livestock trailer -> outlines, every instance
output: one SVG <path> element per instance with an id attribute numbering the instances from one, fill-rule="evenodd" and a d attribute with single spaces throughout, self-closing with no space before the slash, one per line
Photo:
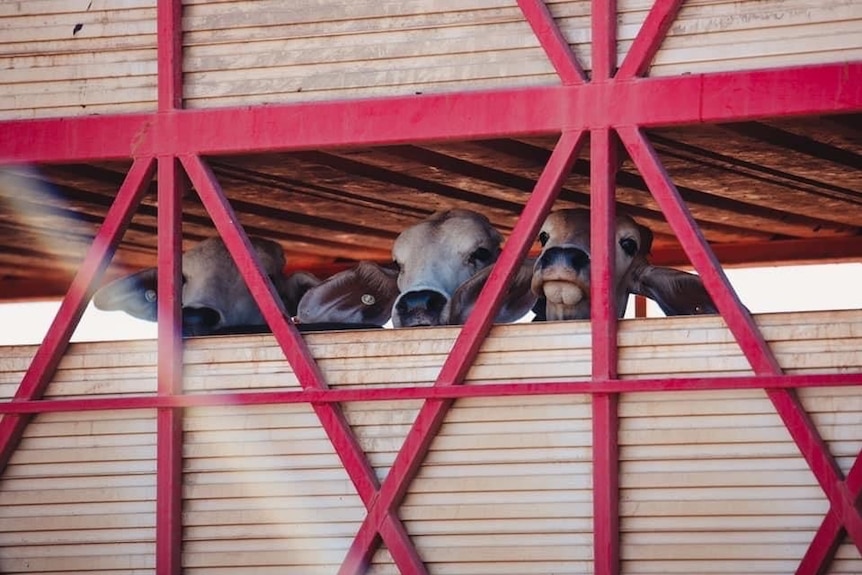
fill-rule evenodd
<path id="1" fill-rule="evenodd" d="M 862 4 L 856 0 L 306 0 L 35 0 L 0 3 L 0 162 L 4 163 L 0 225 L 3 300 L 62 297 L 62 305 L 42 344 L 0 349 L 0 572 L 132 574 L 438 573 L 443 574 L 862 573 L 862 309 L 751 315 L 728 283 L 721 266 L 820 261 L 858 261 L 862 256 Z M 456 206 L 482 210 L 508 239 L 473 313 L 463 326 L 325 332 L 301 336 L 284 314 L 249 247 L 248 233 L 281 242 L 291 267 L 325 274 L 359 260 L 385 261 L 398 231 L 439 209 Z M 592 320 L 492 325 L 493 310 L 550 208 L 591 207 L 593 280 Z M 622 209 L 655 230 L 653 261 L 696 269 L 721 313 L 711 316 L 617 320 L 610 293 L 613 213 Z M 183 339 L 179 336 L 180 248 L 220 233 L 265 315 L 272 333 Z M 158 340 L 68 343 L 94 291 L 103 279 L 158 262 Z"/>

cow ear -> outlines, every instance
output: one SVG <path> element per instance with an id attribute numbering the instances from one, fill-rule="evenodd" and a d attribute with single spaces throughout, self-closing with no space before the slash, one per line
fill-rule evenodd
<path id="1" fill-rule="evenodd" d="M 273 282 L 290 316 L 295 316 L 298 311 L 298 305 L 304 295 L 311 289 L 321 283 L 321 280 L 311 273 L 305 272 L 296 272 L 287 277 L 281 276 L 273 278 Z"/>
<path id="2" fill-rule="evenodd" d="M 508 323 L 516 321 L 528 313 L 537 301 L 537 296 L 531 291 L 531 284 L 534 260 L 526 259 L 517 270 L 506 288 L 500 308 L 495 317 L 495 323 Z M 455 325 L 464 323 L 475 306 L 476 301 L 492 270 L 493 266 L 488 266 L 478 272 L 457 289 L 447 305 L 448 313 L 444 312 L 448 324 Z"/>
<path id="3" fill-rule="evenodd" d="M 116 280 L 97 290 L 93 297 L 93 302 L 96 308 L 105 311 L 123 311 L 136 318 L 155 322 L 157 318 L 157 268 L 149 268 L 136 273 Z"/>
<path id="4" fill-rule="evenodd" d="M 299 303 L 297 317 L 300 324 L 324 323 L 341 324 L 362 324 L 382 326 L 389 321 L 393 304 L 398 295 L 397 278 L 397 271 L 383 267 L 371 262 L 361 262 L 353 268 L 338 273 L 306 291 Z"/>
<path id="5" fill-rule="evenodd" d="M 647 265 L 633 279 L 631 292 L 640 295 L 644 296 L 656 301 L 665 314 L 669 316 L 684 315 L 715 314 L 719 312 L 705 288 L 699 276 L 671 268 L 658 267 Z"/>

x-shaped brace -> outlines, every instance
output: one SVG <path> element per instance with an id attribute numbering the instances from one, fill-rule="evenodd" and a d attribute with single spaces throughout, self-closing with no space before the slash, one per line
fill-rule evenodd
<path id="1" fill-rule="evenodd" d="M 477 301 L 473 312 L 462 329 L 435 382 L 435 386 L 461 385 L 492 324 L 492 320 L 502 300 L 506 285 L 523 259 L 571 169 L 583 141 L 582 132 L 567 132 L 562 135 L 502 253 Z M 393 547 L 393 542 L 400 544 L 399 534 L 393 527 L 401 525 L 396 509 L 401 503 L 453 401 L 449 399 L 429 399 L 423 404 L 361 526 L 339 571 L 340 575 L 363 573 L 382 538 L 397 564 L 403 551 Z M 420 563 L 412 570 L 403 573 L 426 573 L 425 567 Z"/>

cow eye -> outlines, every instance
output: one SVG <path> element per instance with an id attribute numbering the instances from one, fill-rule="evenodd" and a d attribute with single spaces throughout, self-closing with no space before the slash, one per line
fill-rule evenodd
<path id="1" fill-rule="evenodd" d="M 545 246 L 549 240 L 549 234 L 546 232 L 541 232 L 539 235 L 539 241 L 542 246 Z"/>
<path id="2" fill-rule="evenodd" d="M 637 251 L 638 247 L 636 241 L 631 238 L 624 238 L 619 241 L 621 247 L 626 254 L 630 256 L 634 256 Z"/>
<path id="3" fill-rule="evenodd" d="M 486 262 L 490 262 L 492 255 L 489 249 L 482 247 L 478 247 L 475 251 L 471 253 L 470 258 L 469 258 L 471 262 L 478 262 L 482 263 Z"/>

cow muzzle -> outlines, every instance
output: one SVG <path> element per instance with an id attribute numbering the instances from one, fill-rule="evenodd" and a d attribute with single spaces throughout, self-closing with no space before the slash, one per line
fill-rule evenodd
<path id="1" fill-rule="evenodd" d="M 448 302 L 448 298 L 440 292 L 428 289 L 419 290 L 406 292 L 400 295 L 394 306 L 393 323 L 395 327 L 440 326 L 445 323 L 442 313 Z"/>
<path id="2" fill-rule="evenodd" d="M 571 246 L 550 247 L 544 251 L 536 263 L 531 284 L 532 291 L 538 296 L 546 300 L 546 320 L 589 319 L 590 269 L 590 258 L 588 253 L 579 248 Z"/>
<path id="3" fill-rule="evenodd" d="M 198 336 L 211 334 L 222 321 L 222 317 L 220 312 L 212 308 L 206 307 L 182 307 L 183 336 Z"/>

